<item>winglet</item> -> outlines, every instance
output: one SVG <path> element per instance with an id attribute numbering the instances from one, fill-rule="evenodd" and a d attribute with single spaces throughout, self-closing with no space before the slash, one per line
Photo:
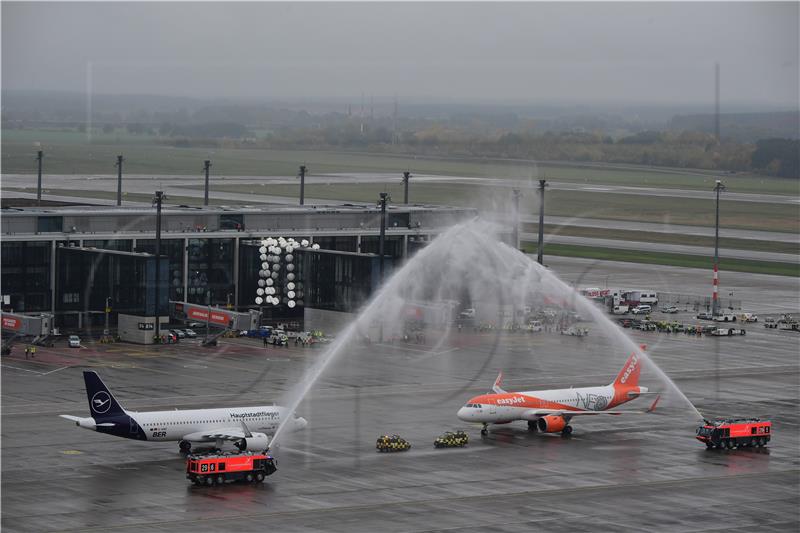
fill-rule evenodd
<path id="1" fill-rule="evenodd" d="M 252 434 L 249 430 L 249 429 L 245 423 L 244 420 L 240 420 L 244 435 L 247 438 L 252 438 Z"/>
<path id="2" fill-rule="evenodd" d="M 657 395 L 654 401 L 651 406 L 647 409 L 646 413 L 651 413 L 655 411 L 657 405 L 660 399 L 660 395 L 661 394 Z"/>
<path id="3" fill-rule="evenodd" d="M 501 370 L 493 385 L 492 390 L 497 394 L 504 394 L 507 392 L 501 388 L 502 378 L 503 380 L 503 374 Z"/>

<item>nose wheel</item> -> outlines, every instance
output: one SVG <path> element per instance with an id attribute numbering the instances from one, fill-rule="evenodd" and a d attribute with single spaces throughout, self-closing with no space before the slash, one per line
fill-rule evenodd
<path id="1" fill-rule="evenodd" d="M 191 451 L 191 443 L 187 441 L 183 440 L 184 441 L 180 441 L 179 446 L 181 452 L 187 453 Z"/>
<path id="2" fill-rule="evenodd" d="M 488 424 L 484 423 L 482 428 L 481 430 L 481 434 L 482 436 L 486 436 L 488 433 Z"/>

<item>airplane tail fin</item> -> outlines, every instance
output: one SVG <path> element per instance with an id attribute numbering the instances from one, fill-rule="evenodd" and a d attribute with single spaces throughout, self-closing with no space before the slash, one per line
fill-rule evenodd
<path id="1" fill-rule="evenodd" d="M 638 383 L 641 371 L 641 367 L 643 362 L 641 357 L 634 351 L 627 360 L 612 384 L 614 386 L 622 386 L 633 387 L 638 386 Z M 643 350 L 647 347 L 641 344 L 641 349 Z"/>
<path id="2" fill-rule="evenodd" d="M 117 415 L 125 414 L 124 410 L 114 397 L 95 371 L 83 371 L 86 391 L 90 409 L 91 416 L 96 420 Z"/>
<path id="3" fill-rule="evenodd" d="M 502 371 L 501 371 L 495 381 L 492 388 L 493 392 L 497 394 L 505 394 L 506 392 L 505 390 L 501 388 L 502 378 L 503 380 L 503 375 Z"/>

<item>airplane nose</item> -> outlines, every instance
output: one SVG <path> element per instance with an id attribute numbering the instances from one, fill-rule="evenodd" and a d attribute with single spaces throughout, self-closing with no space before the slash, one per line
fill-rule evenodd
<path id="1" fill-rule="evenodd" d="M 469 420 L 469 415 L 468 411 L 470 411 L 465 407 L 463 407 L 459 409 L 457 413 L 457 417 L 462 420 L 465 421 Z"/>

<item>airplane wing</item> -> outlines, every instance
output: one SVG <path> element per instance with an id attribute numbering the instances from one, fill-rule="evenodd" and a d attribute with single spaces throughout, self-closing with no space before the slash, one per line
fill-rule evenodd
<path id="1" fill-rule="evenodd" d="M 220 428 L 214 430 L 191 433 L 183 436 L 184 440 L 195 442 L 226 440 L 237 441 L 246 438 L 254 437 L 244 421 L 240 421 L 241 426 L 237 428 L 233 427 Z"/>
<path id="2" fill-rule="evenodd" d="M 203 442 L 221 440 L 237 441 L 247 437 L 246 433 L 241 428 L 229 427 L 219 428 L 210 430 L 191 433 L 183 436 L 183 440 L 194 442 Z"/>

